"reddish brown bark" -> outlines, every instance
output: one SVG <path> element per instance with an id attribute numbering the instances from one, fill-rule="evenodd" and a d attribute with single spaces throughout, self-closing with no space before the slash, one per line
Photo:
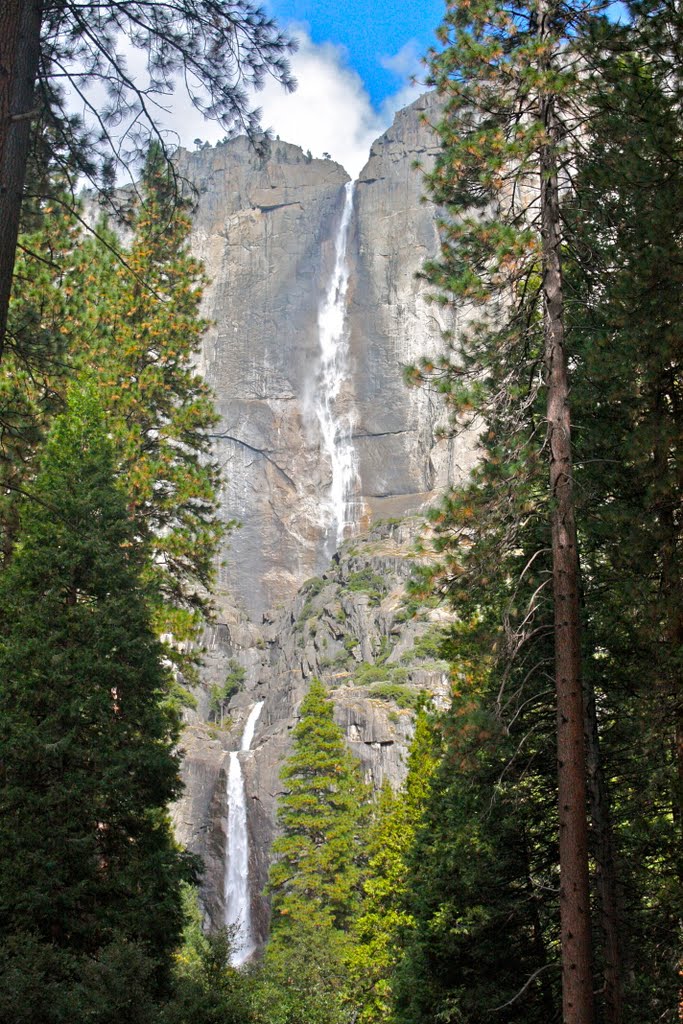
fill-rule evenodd
<path id="1" fill-rule="evenodd" d="M 547 408 L 550 479 L 557 712 L 561 946 L 564 1024 L 593 1024 L 594 1016 L 588 859 L 588 836 L 583 694 L 581 680 L 579 574 L 573 490 L 568 371 L 565 346 L 560 207 L 557 168 L 558 122 L 553 94 L 544 92 L 540 97 L 539 114 L 547 136 L 540 152 L 540 200 L 543 265 L 542 291 L 544 306 L 545 364 L 547 379 Z M 537 8 L 539 37 L 549 37 L 550 6 L 546 0 L 540 0 Z M 548 56 L 545 71 L 549 71 L 552 57 Z"/>
<path id="2" fill-rule="evenodd" d="M 40 35 L 42 16 L 42 0 L 2 0 L 0 7 L 0 359 L 3 352 L 26 169 L 29 150 L 31 114 L 40 54 Z"/>

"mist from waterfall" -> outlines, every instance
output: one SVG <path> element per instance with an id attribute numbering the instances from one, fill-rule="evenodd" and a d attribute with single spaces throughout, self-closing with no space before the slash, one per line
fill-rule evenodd
<path id="1" fill-rule="evenodd" d="M 230 958 L 232 965 L 237 967 L 243 964 L 256 949 L 252 933 L 251 922 L 249 882 L 249 847 L 245 785 L 238 751 L 231 751 L 229 758 L 227 789 L 228 814 L 225 880 L 224 885 L 225 925 L 235 933 Z M 259 701 L 251 710 L 247 718 L 241 741 L 240 752 L 249 752 L 257 721 L 265 702 Z"/>
<path id="2" fill-rule="evenodd" d="M 353 524 L 352 508 L 350 499 L 357 474 L 356 458 L 352 440 L 352 416 L 347 413 L 340 413 L 336 407 L 342 385 L 348 373 L 348 338 L 345 328 L 348 279 L 347 245 L 353 202 L 353 182 L 345 184 L 345 201 L 335 243 L 335 263 L 333 273 L 318 315 L 318 325 L 320 349 L 320 366 L 318 384 L 315 400 L 315 410 L 321 431 L 323 448 L 331 465 L 332 481 L 328 497 L 323 510 L 323 522 L 329 538 L 338 548 L 343 541 L 346 527 Z"/>

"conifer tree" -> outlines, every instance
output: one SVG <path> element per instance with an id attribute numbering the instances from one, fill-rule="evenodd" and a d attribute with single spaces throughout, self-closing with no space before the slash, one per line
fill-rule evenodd
<path id="1" fill-rule="evenodd" d="M 485 446 L 498 449 L 495 464 L 482 470 L 490 532 L 511 551 L 526 518 L 518 508 L 537 504 L 538 468 L 545 462 L 550 479 L 544 503 L 549 536 L 540 546 L 552 549 L 553 624 L 556 698 L 564 1021 L 588 1024 L 594 1017 L 589 892 L 583 704 L 580 665 L 580 617 L 578 559 L 572 465 L 568 365 L 562 248 L 565 240 L 560 197 L 567 194 L 577 128 L 586 116 L 585 66 L 600 5 L 546 2 L 503 4 L 493 0 L 466 4 L 449 3 L 441 35 L 443 50 L 431 58 L 432 77 L 444 100 L 444 117 L 438 128 L 444 149 L 429 180 L 432 195 L 447 211 L 441 220 L 442 258 L 426 268 L 427 276 L 444 291 L 472 308 L 469 325 L 458 333 L 458 356 L 442 364 L 445 387 L 457 412 L 473 410 L 486 421 Z M 506 504 L 515 479 L 521 485 L 510 504 Z"/>
<path id="2" fill-rule="evenodd" d="M 56 414 L 61 411 L 67 382 L 74 372 L 68 353 L 74 338 L 82 328 L 84 303 L 79 299 L 84 267 L 79 225 L 58 201 L 35 203 L 27 214 L 27 230 L 22 234 L 15 272 L 15 290 L 9 313 L 7 341 L 0 379 L 0 478 L 2 485 L 0 504 L 0 530 L 3 563 L 9 560 L 17 527 L 17 512 L 21 497 L 35 473 L 36 452 Z M 55 193 L 61 192 L 59 178 L 53 179 Z"/>
<path id="3" fill-rule="evenodd" d="M 53 417 L 62 408 L 68 381 L 85 369 L 98 383 L 114 439 L 118 469 L 127 485 L 130 507 L 149 554 L 148 572 L 155 577 L 155 625 L 160 635 L 172 635 L 166 654 L 190 674 L 198 651 L 190 643 L 208 607 L 217 544 L 228 526 L 217 514 L 218 468 L 210 453 L 210 430 L 216 419 L 211 393 L 195 368 L 205 322 L 198 313 L 204 279 L 201 264 L 189 254 L 189 205 L 179 202 L 172 176 L 158 149 L 152 146 L 140 185 L 143 204 L 135 210 L 131 225 L 133 236 L 123 264 L 114 251 L 119 243 L 102 223 L 96 239 L 83 238 L 79 218 L 60 203 L 37 203 L 30 219 L 35 229 L 23 236 L 10 318 L 10 338 L 0 378 L 0 467 L 6 487 L 2 505 L 3 547 L 8 558 L 14 540 L 16 498 L 28 488 L 35 472 L 36 454 Z"/>
<path id="4" fill-rule="evenodd" d="M 361 779 L 358 764 L 346 746 L 342 732 L 333 719 L 333 708 L 322 683 L 315 678 L 299 709 L 299 720 L 294 730 L 293 750 L 282 770 L 281 777 L 285 790 L 278 803 L 278 823 L 281 833 L 272 845 L 275 858 L 268 886 L 272 895 L 274 937 L 287 932 L 294 923 L 304 921 L 342 930 L 350 920 L 357 901 L 360 877 L 359 862 L 360 833 L 367 810 L 368 789 Z"/>
<path id="5" fill-rule="evenodd" d="M 541 228 L 540 145 L 551 136 L 532 116 L 541 86 L 550 80 L 562 187 L 560 283 L 568 296 L 562 318 L 571 345 L 572 399 L 578 430 L 575 498 L 582 553 L 583 672 L 589 711 L 592 843 L 604 941 L 597 949 L 594 984 L 606 1022 L 676 1017 L 677 957 L 671 954 L 680 917 L 680 843 L 676 844 L 678 770 L 670 733 L 680 713 L 680 524 L 677 510 L 680 491 L 680 230 L 676 197 L 680 191 L 680 90 L 676 87 L 679 16 L 669 4 L 632 4 L 632 26 L 586 20 L 589 10 L 566 5 L 550 13 L 559 40 L 573 14 L 579 14 L 556 53 L 556 77 L 546 78 L 548 54 L 534 49 L 539 26 L 530 7 L 527 34 L 519 22 L 506 38 L 503 13 L 472 42 L 459 37 L 434 65 L 447 105 L 441 131 L 447 148 L 432 181 L 445 208 L 443 259 L 427 271 L 435 282 L 477 310 L 456 340 L 463 354 L 441 363 L 442 386 L 460 419 L 473 410 L 484 417 L 483 459 L 470 486 L 448 496 L 436 518 L 446 568 L 439 585 L 448 587 L 460 614 L 480 616 L 480 656 L 493 658 L 495 686 L 473 702 L 520 742 L 501 771 L 509 783 L 522 757 L 541 769 L 534 791 L 547 790 L 547 714 L 538 717 L 550 633 L 557 632 L 548 598 L 547 522 L 559 507 L 544 496 L 545 418 L 540 368 L 549 366 L 541 330 L 550 308 Z M 541 71 L 525 87 L 516 61 L 528 43 L 529 68 Z M 452 31 L 467 29 L 471 5 L 461 6 Z M 555 944 L 546 907 L 542 914 L 546 949 Z M 637 867 L 647 856 L 642 841 L 653 856 L 644 873 Z M 459 62 L 464 50 L 472 60 L 467 72 Z M 495 91 L 507 74 L 509 91 Z"/>
<path id="6" fill-rule="evenodd" d="M 217 418 L 210 390 L 197 371 L 196 361 L 206 324 L 199 313 L 204 278 L 202 265 L 189 254 L 189 203 L 178 201 L 175 181 L 158 146 L 150 149 L 140 185 L 142 200 L 132 219 L 133 238 L 122 266 L 110 248 L 95 241 L 84 246 L 93 258 L 85 280 L 88 329 L 82 331 L 72 355 L 77 364 L 94 367 L 111 423 L 120 464 L 139 531 L 149 547 L 156 588 L 163 599 L 157 607 L 158 632 L 172 634 L 177 644 L 192 639 L 212 585 L 216 547 L 227 526 L 217 516 L 218 467 L 211 455 L 210 430 Z"/>
<path id="7" fill-rule="evenodd" d="M 278 824 L 281 831 L 273 845 L 274 860 L 268 886 L 272 899 L 271 935 L 264 964 L 267 982 L 262 992 L 266 1020 L 285 1020 L 295 1024 L 342 1024 L 353 1019 L 353 1012 L 345 1002 L 345 954 L 349 943 L 348 934 L 359 900 L 364 840 L 363 831 L 367 815 L 368 788 L 361 780 L 358 763 L 346 746 L 342 732 L 333 719 L 333 708 L 322 683 L 314 678 L 299 710 L 292 752 L 280 773 L 285 788 L 278 805 Z"/>
<path id="8" fill-rule="evenodd" d="M 176 719 L 165 705 L 170 679 L 150 623 L 147 591 L 141 580 L 144 558 L 124 492 L 114 480 L 115 455 L 93 388 L 72 391 L 68 411 L 56 420 L 41 459 L 41 469 L 22 511 L 20 544 L 0 579 L 0 846 L 0 917 L 8 951 L 21 954 L 22 936 L 61 956 L 67 984 L 80 992 L 97 965 L 107 962 L 107 950 L 129 944 L 131 961 L 145 957 L 154 968 L 149 980 L 152 992 L 162 990 L 181 925 L 179 884 L 189 868 L 173 842 L 166 806 L 179 792 Z M 6 981 L 17 968 L 16 955 L 8 957 Z"/>
<path id="9" fill-rule="evenodd" d="M 397 1019 L 405 1024 L 425 1024 L 444 1019 L 481 1024 L 495 1016 L 509 1024 L 543 1024 L 559 1020 L 558 933 L 555 902 L 557 870 L 552 694 L 544 678 L 552 652 L 545 634 L 545 652 L 525 639 L 520 657 L 502 687 L 494 644 L 504 642 L 500 625 L 501 611 L 510 597 L 503 588 L 495 595 L 490 578 L 469 596 L 475 613 L 466 621 L 467 605 L 461 600 L 458 610 L 464 621 L 454 628 L 444 648 L 453 666 L 452 708 L 437 721 L 440 754 L 406 860 L 405 909 L 410 918 L 399 934 L 400 955 L 393 982 Z M 517 593 L 521 606 L 527 594 Z"/>
<path id="10" fill-rule="evenodd" d="M 577 197 L 567 210 L 578 253 L 590 252 L 591 258 L 570 263 L 571 315 L 582 328 L 577 338 L 574 401 L 582 427 L 578 437 L 577 483 L 580 500 L 585 619 L 589 641 L 586 668 L 597 694 L 614 829 L 604 842 L 605 814 L 595 825 L 595 851 L 600 891 L 618 865 L 621 883 L 606 898 L 615 906 L 613 936 L 605 944 L 607 996 L 616 1007 L 607 1020 L 650 1020 L 674 1013 L 678 986 L 675 959 L 664 951 L 677 945 L 675 934 L 683 912 L 680 791 L 682 756 L 670 742 L 681 721 L 680 651 L 683 635 L 680 498 L 683 465 L 680 392 L 683 285 L 680 242 L 683 192 L 680 90 L 675 89 L 677 13 L 667 5 L 634 4 L 634 23 L 610 32 L 593 105 L 593 137 L 578 163 Z"/>
<path id="11" fill-rule="evenodd" d="M 348 966 L 348 1000 L 356 1009 L 356 1019 L 364 1024 L 377 1024 L 391 1019 L 393 1007 L 391 983 L 400 954 L 400 947 L 413 923 L 406 894 L 408 879 L 408 859 L 428 796 L 431 780 L 436 764 L 438 740 L 426 711 L 421 710 L 418 714 L 408 760 L 408 773 L 403 789 L 395 794 L 388 783 L 384 786 L 375 805 L 367 842 L 367 859 L 361 904 L 352 926 L 352 941 L 345 959 Z"/>
<path id="12" fill-rule="evenodd" d="M 260 86 L 268 72 L 288 90 L 294 87 L 286 55 L 294 48 L 263 10 L 248 0 L 179 0 L 161 5 L 155 0 L 95 3 L 66 0 L 5 0 L 0 11 L 0 214 L 3 232 L 0 242 L 0 359 L 2 355 L 26 172 L 32 139 L 48 129 L 56 159 L 101 187 L 111 198 L 115 167 L 128 169 L 133 158 L 155 140 L 165 143 L 156 113 L 182 81 L 194 106 L 206 116 L 220 122 L 228 133 L 240 128 L 253 138 L 258 129 L 259 111 L 251 109 L 245 85 Z M 142 56 L 147 73 L 146 84 L 130 72 L 121 48 L 122 40 Z M 88 91 L 89 81 L 96 80 L 104 87 L 107 102 L 101 103 Z M 83 116 L 72 111 L 74 94 L 82 104 Z M 67 78 L 72 91 L 69 103 L 61 84 Z M 121 122 L 129 122 L 119 135 Z"/>

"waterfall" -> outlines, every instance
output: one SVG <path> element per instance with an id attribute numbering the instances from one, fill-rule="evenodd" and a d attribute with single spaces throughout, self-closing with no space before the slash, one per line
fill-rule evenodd
<path id="1" fill-rule="evenodd" d="M 347 259 L 347 242 L 353 203 L 353 182 L 345 185 L 345 202 L 335 244 L 335 263 L 333 273 L 318 314 L 318 327 L 320 347 L 320 367 L 315 409 L 322 435 L 323 449 L 331 464 L 332 482 L 327 502 L 323 509 L 323 522 L 329 538 L 338 548 L 344 538 L 345 528 L 353 523 L 349 500 L 357 474 L 355 454 L 352 441 L 352 420 L 350 415 L 337 413 L 336 403 L 348 366 L 348 339 L 345 328 L 346 298 L 349 274 Z"/>
<path id="2" fill-rule="evenodd" d="M 254 951 L 255 945 L 251 931 L 249 879 L 249 848 L 245 786 L 238 752 L 230 752 L 227 786 L 228 814 L 227 825 L 226 867 L 224 892 L 225 906 L 225 924 L 235 932 L 231 955 L 231 964 L 236 967 L 242 965 Z M 251 709 L 246 722 L 240 745 L 240 752 L 249 751 L 257 722 L 264 702 L 260 701 Z"/>

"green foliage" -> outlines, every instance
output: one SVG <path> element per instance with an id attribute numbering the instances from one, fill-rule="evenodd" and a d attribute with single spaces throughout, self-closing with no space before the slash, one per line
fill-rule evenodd
<path id="1" fill-rule="evenodd" d="M 503 726 L 490 709 L 492 691 L 498 684 L 493 662 L 479 646 L 478 623 L 469 632 L 462 626 L 456 635 L 461 657 L 452 653 L 461 681 L 449 715 L 439 723 L 442 753 L 409 854 L 405 906 L 413 919 L 400 935 L 402 952 L 394 983 L 399 1021 L 451 1019 L 484 1023 L 496 1009 L 516 997 L 505 1010 L 506 1022 L 556 1021 L 557 981 L 555 913 L 551 892 L 557 882 L 555 856 L 554 755 L 552 694 L 547 690 L 523 711 L 515 704 L 515 719 Z M 542 970 L 534 981 L 530 980 L 540 966 Z"/>
<path id="2" fill-rule="evenodd" d="M 264 11 L 242 0 L 229 4 L 222 0 L 200 0 L 189 9 L 175 2 L 160 9 L 155 0 L 135 0 L 121 9 L 111 4 L 84 7 L 67 3 L 55 4 L 43 14 L 40 38 L 40 60 L 36 93 L 41 97 L 33 134 L 48 133 L 59 164 L 71 168 L 76 179 L 83 176 L 100 187 L 111 201 L 116 170 L 128 172 L 152 141 L 164 137 L 157 124 L 157 111 L 182 81 L 197 109 L 221 125 L 229 136 L 241 132 L 263 143 L 258 110 L 252 109 L 251 88 L 259 89 L 267 76 L 272 76 L 290 91 L 294 86 L 287 57 L 295 45 L 279 31 L 276 24 Z M 88 96 L 92 117 L 87 124 L 81 117 L 65 114 L 62 87 L 65 75 L 76 92 L 84 79 L 98 77 L 110 84 L 111 94 L 100 102 Z M 122 46 L 146 61 L 149 74 L 143 84 L 131 74 L 121 56 Z M 136 126 L 132 136 L 122 147 L 116 139 L 116 130 L 129 114 Z"/>
<path id="3" fill-rule="evenodd" d="M 358 838 L 367 800 L 367 791 L 360 778 L 358 764 L 346 747 L 341 731 L 333 720 L 333 708 L 320 681 L 314 680 L 300 708 L 298 722 L 294 730 L 294 748 L 281 773 L 285 789 L 278 806 L 278 823 L 282 834 L 273 843 L 274 862 L 269 881 L 273 910 L 273 943 L 286 942 L 288 934 L 300 921 L 317 922 L 323 927 L 341 929 L 352 914 L 359 876 Z"/>
<path id="4" fill-rule="evenodd" d="M 67 203 L 39 204 L 27 219 L 32 231 L 23 236 L 10 316 L 10 341 L 0 381 L 0 472 L 4 484 L 1 508 L 4 558 L 9 557 L 17 528 L 17 500 L 22 491 L 30 491 L 38 448 L 54 414 L 62 407 L 68 382 L 81 373 L 96 380 L 114 439 L 116 471 L 125 483 L 140 538 L 148 548 L 148 572 L 154 580 L 156 627 L 160 635 L 173 635 L 175 642 L 167 645 L 167 656 L 191 676 L 197 626 L 207 609 L 217 547 L 227 525 L 218 520 L 216 500 L 220 474 L 211 457 L 209 431 L 216 419 L 210 393 L 194 367 L 205 325 L 198 313 L 204 279 L 201 266 L 188 252 L 189 206 L 178 201 L 175 179 L 157 149 L 151 149 L 139 189 L 143 200 L 132 219 L 133 240 L 123 263 L 114 255 L 118 240 L 101 224 L 98 238 L 83 240 L 78 213 L 64 213 Z"/>
<path id="5" fill-rule="evenodd" d="M 303 604 L 297 620 L 297 625 L 303 625 L 311 616 L 313 612 L 313 601 L 324 588 L 327 583 L 322 579 L 318 577 L 313 577 L 304 583 L 301 589 L 301 593 L 305 595 L 305 600 Z"/>
<path id="6" fill-rule="evenodd" d="M 176 955 L 172 992 L 161 1017 L 161 1024 L 244 1024 L 253 1019 L 252 1005 L 254 984 L 250 976 L 230 966 L 231 935 L 225 928 L 209 934 L 204 932 L 196 891 L 189 885 L 182 889 L 185 923 L 182 945 Z"/>
<path id="7" fill-rule="evenodd" d="M 27 229 L 21 237 L 21 246 L 16 258 L 13 297 L 10 305 L 0 381 L 0 540 L 3 565 L 9 560 L 16 537 L 21 496 L 35 472 L 36 450 L 42 442 L 53 418 L 62 408 L 66 384 L 73 371 L 68 355 L 71 339 L 83 326 L 83 302 L 79 291 L 85 264 L 79 243 L 79 226 L 75 218 L 62 208 L 63 183 L 58 179 L 53 182 L 56 194 L 54 202 L 34 203 L 26 215 Z"/>
<path id="8" fill-rule="evenodd" d="M 349 669 L 353 661 L 347 650 L 341 650 L 333 656 L 320 658 L 319 663 L 321 669 L 330 669 L 339 671 L 343 671 Z M 349 674 L 347 670 L 345 676 Z"/>
<path id="9" fill-rule="evenodd" d="M 446 301 L 466 302 L 470 319 L 445 360 L 426 362 L 413 376 L 434 381 L 446 396 L 457 426 L 480 417 L 482 461 L 468 484 L 449 494 L 433 518 L 442 566 L 425 586 L 448 596 L 461 619 L 443 648 L 453 663 L 454 702 L 444 726 L 444 757 L 415 847 L 407 895 L 416 925 L 405 934 L 397 991 L 401 1021 L 484 1020 L 529 1021 L 557 1020 L 555 810 L 553 804 L 553 713 L 546 681 L 552 665 L 553 612 L 549 600 L 545 411 L 539 399 L 542 353 L 538 223 L 529 204 L 538 175 L 538 146 L 548 141 L 535 104 L 540 91 L 551 95 L 564 129 L 555 149 L 567 175 L 563 195 L 566 347 L 572 363 L 572 402 L 577 454 L 575 477 L 583 575 L 584 675 L 589 706 L 594 692 L 599 745 L 591 741 L 593 849 L 602 880 L 618 865 L 619 936 L 623 944 L 624 1011 L 619 1012 L 607 983 L 610 964 L 597 928 L 594 989 L 599 993 L 598 1020 L 676 1019 L 679 985 L 676 956 L 680 895 L 680 766 L 667 738 L 680 728 L 680 521 L 673 509 L 680 486 L 680 342 L 681 330 L 680 204 L 681 98 L 670 89 L 674 58 L 665 42 L 679 16 L 664 5 L 635 4 L 633 24 L 616 26 L 582 5 L 551 5 L 550 34 L 540 43 L 535 5 L 450 4 L 431 69 L 445 105 L 439 130 L 444 148 L 429 184 L 441 208 L 442 251 L 425 273 Z M 581 111 L 582 139 L 571 137 L 576 111 Z M 545 58 L 554 51 L 564 54 L 560 70 Z M 595 792 L 609 790 L 600 810 Z"/>
<path id="10" fill-rule="evenodd" d="M 179 792 L 176 719 L 164 704 L 170 679 L 150 623 L 149 591 L 143 579 L 144 561 L 123 490 L 114 482 L 114 451 L 93 387 L 71 392 L 68 411 L 56 420 L 45 448 L 32 499 L 22 510 L 20 540 L 11 563 L 0 576 L 0 819 L 0 918 L 4 937 L 19 944 L 27 933 L 45 950 L 38 963 L 54 953 L 66 987 L 73 971 L 88 990 L 124 963 L 134 972 L 136 960 L 153 979 L 151 994 L 163 988 L 181 924 L 178 886 L 190 867 L 174 845 L 166 808 Z M 33 998 L 40 1003 L 45 993 L 38 987 Z M 120 998 L 127 998 L 123 981 Z"/>
<path id="11" fill-rule="evenodd" d="M 559 493 L 548 494 L 547 469 L 558 457 L 546 408 L 551 326 L 569 326 L 562 304 L 562 271 L 551 266 L 551 226 L 565 237 L 566 218 L 548 205 L 555 165 L 563 169 L 562 205 L 570 201 L 579 139 L 571 133 L 579 111 L 589 112 L 593 85 L 582 69 L 597 57 L 593 37 L 607 27 L 598 4 L 502 4 L 495 0 L 449 3 L 439 37 L 443 49 L 431 55 L 432 80 L 444 105 L 439 131 L 443 149 L 428 180 L 431 197 L 440 207 L 441 254 L 424 268 L 443 304 L 458 304 L 459 328 L 445 357 L 424 361 L 413 378 L 432 382 L 446 396 L 454 428 L 479 423 L 481 460 L 468 483 L 450 492 L 432 518 L 442 563 L 428 587 L 449 597 L 461 623 L 443 645 L 430 635 L 417 648 L 418 657 L 449 657 L 453 664 L 454 702 L 444 725 L 444 754 L 411 857 L 407 904 L 414 917 L 396 983 L 399 1020 L 413 1024 L 434 1020 L 539 1022 L 558 1020 L 557 916 L 554 708 L 547 682 L 553 663 L 554 617 L 551 597 L 550 526 Z M 562 343 L 574 365 L 577 341 L 569 329 Z M 555 304 L 551 317 L 548 288 L 553 284 Z M 561 369 L 556 355 L 552 373 Z"/>
<path id="12" fill-rule="evenodd" d="M 354 1010 L 346 1004 L 344 997 L 346 978 L 344 955 L 347 944 L 346 936 L 340 930 L 319 927 L 319 922 L 301 917 L 288 932 L 287 941 L 270 941 L 255 988 L 253 1008 L 255 1024 L 353 1024 Z"/>
<path id="13" fill-rule="evenodd" d="M 421 599 L 411 599 L 400 608 L 395 617 L 395 623 L 404 623 L 415 617 L 419 616 L 424 610 L 425 606 L 425 602 Z"/>
<path id="14" fill-rule="evenodd" d="M 387 586 L 385 580 L 369 566 L 363 568 L 350 574 L 345 584 L 346 589 L 351 592 L 361 592 L 369 595 L 371 605 L 379 604 L 382 598 L 387 593 Z"/>
<path id="15" fill-rule="evenodd" d="M 416 637 L 411 649 L 404 654 L 401 659 L 402 663 L 407 664 L 417 661 L 428 660 L 444 660 L 444 654 L 445 632 L 442 627 L 432 628 Z"/>
<path id="16" fill-rule="evenodd" d="M 265 999 L 260 1020 L 297 1024 L 312 1020 L 324 1024 L 340 1024 L 353 1018 L 343 1002 L 344 971 L 343 958 L 348 941 L 345 934 L 358 904 L 363 850 L 362 835 L 367 812 L 368 789 L 361 781 L 358 764 L 346 746 L 341 729 L 333 722 L 333 709 L 322 684 L 315 678 L 301 705 L 295 730 L 293 750 L 280 775 L 286 789 L 278 804 L 278 822 L 281 832 L 272 846 L 275 857 L 269 880 L 273 914 L 272 931 L 265 962 Z"/>
<path id="17" fill-rule="evenodd" d="M 362 686 L 381 681 L 385 681 L 390 677 L 391 669 L 382 664 L 377 664 L 373 662 L 362 662 L 354 671 L 354 681 L 356 685 Z"/>
<path id="18" fill-rule="evenodd" d="M 222 720 L 225 708 L 233 696 L 240 692 L 243 688 L 246 671 L 234 658 L 228 662 L 228 671 L 225 682 L 222 686 L 212 685 L 210 689 L 209 712 L 210 719 L 214 721 Z"/>
<path id="19" fill-rule="evenodd" d="M 400 956 L 400 936 L 412 927 L 414 918 L 406 908 L 407 861 L 430 786 L 430 780 L 435 768 L 438 743 L 425 713 L 417 716 L 415 732 L 408 763 L 408 776 L 402 792 L 396 794 L 386 784 L 379 795 L 368 837 L 368 866 L 363 887 L 363 901 L 352 926 L 352 940 L 346 959 L 349 973 L 348 998 L 356 1009 L 358 1020 L 364 1024 L 379 1024 L 393 1019 L 392 979 Z"/>
<path id="20" fill-rule="evenodd" d="M 595 136 L 578 165 L 581 200 L 568 210 L 581 247 L 592 247 L 593 259 L 572 264 L 573 314 L 583 327 L 577 344 L 578 380 L 575 400 L 582 428 L 578 436 L 577 481 L 581 498 L 587 681 L 595 691 L 620 875 L 621 933 L 625 948 L 625 996 L 630 1020 L 675 1019 L 680 981 L 673 958 L 663 952 L 674 947 L 682 909 L 681 755 L 670 746 L 671 730 L 682 736 L 680 673 L 681 627 L 681 523 L 677 511 L 683 460 L 680 398 L 683 283 L 680 248 L 683 177 L 677 156 L 683 148 L 679 99 L 670 90 L 671 56 L 665 39 L 679 16 L 638 3 L 633 10 L 640 17 L 612 41 L 613 59 L 600 65 L 600 91 L 594 99 Z"/>
<path id="21" fill-rule="evenodd" d="M 160 1024 L 160 1002 L 155 996 L 157 963 L 147 946 L 116 936 L 93 955 L 73 953 L 50 941 L 38 938 L 31 930 L 15 933 L 0 945 L 0 1019 L 15 1024 L 71 1024 L 75 1021 L 87 1021 L 93 1024 L 118 1024 L 123 1020 L 132 1024 Z"/>
<path id="22" fill-rule="evenodd" d="M 326 581 L 319 577 L 312 577 L 303 584 L 301 590 L 307 597 L 312 599 L 322 591 L 326 585 Z"/>
<path id="23" fill-rule="evenodd" d="M 371 698 L 392 702 L 402 709 L 412 709 L 416 711 L 422 696 L 399 680 L 405 677 L 393 675 L 392 681 L 379 682 L 372 685 L 368 691 Z M 400 668 L 395 673 L 401 673 Z"/>
<path id="24" fill-rule="evenodd" d="M 140 533 L 150 549 L 149 571 L 160 596 L 157 611 L 159 633 L 171 633 L 178 644 L 192 639 L 212 581 L 216 548 L 224 529 L 217 517 L 218 468 L 212 458 L 209 431 L 217 419 L 210 393 L 194 366 L 206 323 L 198 315 L 204 281 L 202 267 L 190 254 L 188 244 L 190 224 L 188 207 L 177 202 L 174 178 L 157 149 L 150 150 L 141 185 L 143 201 L 133 218 L 133 239 L 123 267 L 97 239 L 89 245 L 91 265 L 88 295 L 91 330 L 79 340 L 77 356 L 84 366 L 93 366 L 108 410 L 120 464 Z"/>

